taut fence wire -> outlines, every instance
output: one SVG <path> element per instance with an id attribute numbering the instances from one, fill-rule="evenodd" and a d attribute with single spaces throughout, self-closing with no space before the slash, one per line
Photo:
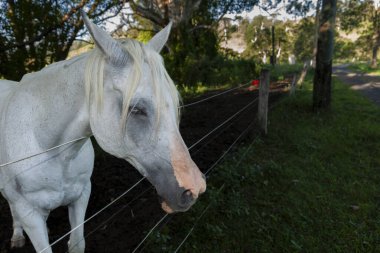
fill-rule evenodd
<path id="1" fill-rule="evenodd" d="M 251 122 L 246 128 L 246 129 L 242 131 L 238 137 L 237 137 L 223 154 L 206 170 L 205 174 L 208 178 L 210 176 L 209 175 L 212 171 L 226 156 L 232 149 L 241 138 L 248 133 L 248 132 L 255 124 L 255 122 Z M 168 214 L 164 214 L 161 218 L 149 231 L 132 252 L 133 253 L 137 252 L 137 251 L 149 237 L 160 224 L 164 221 L 167 216 L 168 218 Z M 258 134 L 255 139 L 255 141 L 258 137 Z"/>
<path id="2" fill-rule="evenodd" d="M 220 92 L 216 94 L 205 98 L 198 101 L 192 102 L 181 106 L 179 107 L 183 108 L 199 104 L 214 98 L 228 93 L 241 88 L 246 87 L 251 84 L 251 82 L 247 82 L 247 83 L 242 84 L 236 87 L 226 90 L 222 92 Z"/>
<path id="3" fill-rule="evenodd" d="M 119 200 L 129 192 L 143 181 L 146 177 L 143 177 L 132 186 L 108 204 L 102 208 L 97 212 L 87 219 L 81 224 L 72 229 L 49 245 L 50 247 L 53 246 L 63 239 L 68 236 L 74 231 L 89 221 L 97 216 Z M 213 133 L 232 120 L 249 107 L 253 105 L 258 99 L 257 97 L 252 101 L 246 105 L 209 132 L 196 142 L 187 149 L 190 150 L 200 143 L 209 136 Z M 56 146 L 45 151 L 39 153 L 32 156 L 21 159 L 24 160 L 50 151 L 77 141 L 82 140 L 90 137 L 82 137 L 60 145 Z M 221 92 L 206 99 L 197 102 L 197 104 L 227 93 L 237 89 L 248 85 L 250 83 L 247 83 L 240 86 Z M 184 106 L 189 106 L 194 105 L 194 103 L 191 103 Z M 167 216 L 166 214 L 160 222 L 161 223 Z M 17 162 L 16 161 L 5 164 L 8 165 Z M 40 253 L 44 252 L 48 247 L 39 252 Z M 159 223 L 156 224 L 158 227 Z M 146 236 L 148 237 L 150 233 Z"/>

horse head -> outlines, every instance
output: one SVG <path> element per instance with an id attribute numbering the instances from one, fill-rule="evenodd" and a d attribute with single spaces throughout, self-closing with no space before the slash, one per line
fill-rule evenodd
<path id="1" fill-rule="evenodd" d="M 91 131 L 99 144 L 106 152 L 128 161 L 144 176 L 153 184 L 162 199 L 162 208 L 168 213 L 188 210 L 202 192 L 206 190 L 205 178 L 191 158 L 187 148 L 179 132 L 179 106 L 180 100 L 178 92 L 173 82 L 165 69 L 162 58 L 159 53 L 166 43 L 170 32 L 171 24 L 159 32 L 145 45 L 134 40 L 117 41 L 104 31 L 91 22 L 86 15 L 82 13 L 85 24 L 95 42 L 96 48 L 89 54 L 86 67 L 85 78 L 90 120 Z"/>

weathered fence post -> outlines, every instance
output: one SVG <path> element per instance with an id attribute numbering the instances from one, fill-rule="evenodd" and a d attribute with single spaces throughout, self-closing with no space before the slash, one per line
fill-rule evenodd
<path id="1" fill-rule="evenodd" d="M 265 134 L 266 136 L 267 132 L 267 123 L 268 107 L 269 87 L 269 77 L 270 79 L 269 70 L 264 68 L 261 72 L 260 78 L 259 95 L 258 116 L 258 120 L 261 132 Z"/>
<path id="2" fill-rule="evenodd" d="M 293 74 L 293 77 L 292 82 L 290 88 L 290 96 L 293 96 L 295 94 L 295 90 L 297 81 L 297 74 Z"/>
<path id="3" fill-rule="evenodd" d="M 308 62 L 305 62 L 303 66 L 303 69 L 300 75 L 300 77 L 297 82 L 297 84 L 301 89 L 302 87 L 302 85 L 307 74 L 307 73 L 309 66 Z"/>

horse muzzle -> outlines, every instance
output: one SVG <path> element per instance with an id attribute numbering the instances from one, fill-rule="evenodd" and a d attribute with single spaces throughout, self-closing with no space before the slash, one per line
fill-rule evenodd
<path id="1" fill-rule="evenodd" d="M 167 213 L 184 212 L 188 210 L 196 201 L 199 195 L 203 193 L 194 194 L 191 190 L 185 190 L 176 195 L 174 203 L 173 201 L 170 202 L 161 197 L 160 198 L 161 206 L 163 210 Z M 169 198 L 172 199 L 174 198 Z"/>

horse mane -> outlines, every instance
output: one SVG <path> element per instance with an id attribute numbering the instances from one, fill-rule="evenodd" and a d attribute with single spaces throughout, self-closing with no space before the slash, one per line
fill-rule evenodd
<path id="1" fill-rule="evenodd" d="M 152 76 L 154 93 L 156 98 L 157 114 L 157 123 L 159 120 L 159 115 L 160 115 L 165 102 L 164 93 L 169 92 L 170 97 L 177 108 L 176 115 L 177 124 L 179 124 L 180 113 L 179 106 L 181 101 L 180 96 L 174 83 L 165 69 L 163 59 L 158 53 L 148 47 L 137 41 L 129 39 L 126 39 L 120 42 L 128 57 L 128 62 L 132 64 L 131 76 L 128 80 L 127 88 L 124 92 L 122 110 L 121 123 L 124 128 L 127 121 L 131 101 L 134 96 L 141 78 L 142 65 L 145 61 L 150 68 Z M 95 99 L 98 110 L 101 110 L 103 104 L 104 88 L 104 68 L 106 61 L 104 54 L 99 49 L 95 48 L 89 55 L 86 63 L 85 76 L 86 98 L 89 104 L 91 99 Z"/>

